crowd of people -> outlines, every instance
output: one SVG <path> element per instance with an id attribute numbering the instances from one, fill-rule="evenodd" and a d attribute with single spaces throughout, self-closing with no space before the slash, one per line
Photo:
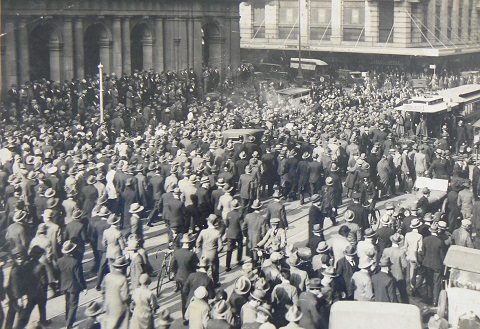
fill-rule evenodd
<path id="1" fill-rule="evenodd" d="M 276 97 L 272 85 L 263 85 L 253 88 L 234 88 L 231 80 L 225 93 L 204 94 L 223 89 L 216 69 L 206 69 L 200 82 L 191 69 L 178 72 L 136 72 L 130 76 L 104 75 L 105 120 L 101 123 L 98 106 L 98 77 L 60 83 L 45 81 L 31 82 L 9 88 L 3 119 L 0 158 L 1 229 L 5 237 L 1 258 L 13 260 L 9 277 L 0 281 L 0 299 L 7 301 L 7 314 L 0 308 L 0 321 L 8 329 L 25 327 L 35 306 L 40 310 L 39 326 L 47 327 L 50 323 L 45 314 L 49 296 L 65 295 L 65 327 L 74 328 L 80 293 L 87 289 L 82 261 L 88 245 L 95 257 L 90 272 L 96 276 L 95 288 L 103 292 L 104 302 L 94 301 L 86 308 L 84 328 L 168 328 L 174 320 L 148 287 L 153 270 L 144 247 L 146 228 L 165 223 L 173 255 L 176 289 L 181 296 L 183 322 L 190 328 L 327 328 L 331 304 L 339 300 L 379 301 L 408 303 L 413 296 L 422 295 L 426 304 L 437 305 L 443 271 L 443 257 L 451 244 L 478 248 L 476 236 L 480 229 L 480 165 L 475 165 L 471 174 L 464 151 L 473 144 L 471 125 L 449 120 L 443 123 L 442 136 L 428 136 L 421 119 L 401 115 L 392 109 L 415 94 L 406 75 L 381 73 L 349 92 L 335 85 L 314 86 L 311 101 L 295 106 Z M 419 176 L 451 180 L 444 206 L 429 202 L 427 188 L 415 204 L 401 205 L 387 204 L 385 214 L 376 218 L 376 203 L 402 193 L 415 193 L 414 182 Z M 296 247 L 287 240 L 288 221 L 284 203 L 298 201 L 302 205 L 309 202 L 308 238 L 304 247 Z M 219 251 L 226 250 L 225 271 L 241 266 L 241 272 L 229 296 L 221 285 Z M 222 131 L 237 128 L 263 128 L 261 138 L 251 135 L 238 142 L 223 138 Z M 332 222 L 338 234 L 325 238 L 323 232 L 325 220 Z M 242 79 L 250 79 L 248 66 Z"/>

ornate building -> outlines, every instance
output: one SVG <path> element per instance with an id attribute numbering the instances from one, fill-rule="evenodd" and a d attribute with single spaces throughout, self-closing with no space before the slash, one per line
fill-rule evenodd
<path id="1" fill-rule="evenodd" d="M 41 78 L 45 78 L 55 81 L 61 81 L 97 74 L 99 61 L 103 64 L 105 73 L 130 74 L 135 70 L 175 71 L 191 67 L 200 76 L 203 64 L 223 70 L 228 65 L 235 67 L 240 64 L 239 1 L 235 0 L 72 0 L 2 0 L 2 50 L 3 82 L 4 86 Z"/>
<path id="2" fill-rule="evenodd" d="M 241 22 L 241 47 L 245 54 L 254 58 L 260 57 L 259 53 L 267 51 L 276 54 L 286 52 L 298 50 L 298 33 L 300 29 L 302 50 L 306 51 L 308 56 L 324 59 L 328 62 L 340 62 L 348 60 L 355 63 L 362 58 L 370 62 L 389 63 L 423 60 L 430 63 L 447 62 L 455 58 L 475 58 L 480 52 L 480 35 L 479 31 L 480 9 L 480 0 L 251 0 L 240 3 Z"/>

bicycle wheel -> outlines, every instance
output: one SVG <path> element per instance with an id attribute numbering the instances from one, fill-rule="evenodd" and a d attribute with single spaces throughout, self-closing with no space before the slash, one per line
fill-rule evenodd
<path id="1" fill-rule="evenodd" d="M 172 270 L 173 258 L 171 254 L 166 261 L 166 271 L 168 280 L 171 281 L 174 279 L 175 274 Z"/>
<path id="2" fill-rule="evenodd" d="M 157 297 L 159 297 L 161 293 L 162 285 L 163 287 L 163 282 L 166 270 L 166 266 L 163 266 L 162 264 L 162 268 L 161 266 L 158 276 L 156 292 Z"/>

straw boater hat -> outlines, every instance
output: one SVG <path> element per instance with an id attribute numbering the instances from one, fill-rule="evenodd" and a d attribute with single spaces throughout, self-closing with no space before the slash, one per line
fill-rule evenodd
<path id="1" fill-rule="evenodd" d="M 112 264 L 113 267 L 118 269 L 123 268 L 129 265 L 128 261 L 122 256 L 119 257 L 118 256 Z"/>
<path id="2" fill-rule="evenodd" d="M 224 179 L 225 178 L 221 177 L 217 180 L 216 184 L 218 187 L 222 187 L 226 184 Z"/>
<path id="3" fill-rule="evenodd" d="M 75 220 L 80 219 L 82 218 L 84 214 L 83 214 L 82 210 L 78 209 L 75 209 L 72 213 L 72 219 Z"/>
<path id="4" fill-rule="evenodd" d="M 112 215 L 111 213 L 107 220 L 107 224 L 111 225 L 115 225 L 119 223 L 121 219 L 121 217 L 120 216 L 116 216 L 113 212 Z"/>
<path id="5" fill-rule="evenodd" d="M 129 213 L 134 214 L 141 212 L 144 208 L 144 207 L 137 203 L 132 203 L 134 204 L 131 204 L 129 209 Z"/>
<path id="6" fill-rule="evenodd" d="M 251 207 L 253 209 L 260 209 L 262 207 L 262 203 L 259 201 L 261 200 L 255 199 L 252 204 Z"/>
<path id="7" fill-rule="evenodd" d="M 348 222 L 352 222 L 354 220 L 355 216 L 354 212 L 350 210 L 346 210 L 344 214 L 345 221 Z"/>
<path id="8" fill-rule="evenodd" d="M 266 293 L 265 291 L 259 289 L 255 289 L 254 291 L 250 293 L 251 298 L 252 298 L 258 301 L 261 301 L 265 299 Z"/>
<path id="9" fill-rule="evenodd" d="M 232 210 L 241 208 L 239 201 L 237 199 L 233 199 L 230 204 Z"/>
<path id="10" fill-rule="evenodd" d="M 91 175 L 90 175 L 87 180 L 86 182 L 88 185 L 92 185 L 96 183 L 96 181 L 97 181 L 95 176 Z"/>
<path id="11" fill-rule="evenodd" d="M 62 247 L 62 250 L 61 250 L 63 254 L 68 254 L 74 251 L 74 250 L 77 246 L 77 244 L 76 244 L 70 240 L 66 240 L 68 241 L 65 241 Z"/>
<path id="12" fill-rule="evenodd" d="M 294 305 L 290 307 L 285 315 L 285 319 L 290 322 L 296 322 L 300 320 L 302 318 L 303 314 L 296 305 Z"/>
<path id="13" fill-rule="evenodd" d="M 236 293 L 240 295 L 244 295 L 249 293 L 251 289 L 252 285 L 251 281 L 246 277 L 244 276 L 240 276 L 235 282 L 234 287 Z"/>
<path id="14" fill-rule="evenodd" d="M 410 225 L 410 228 L 414 229 L 417 228 L 421 227 L 422 225 L 421 221 L 417 218 L 413 218 Z"/>
<path id="15" fill-rule="evenodd" d="M 320 243 L 319 241 L 317 248 L 316 247 L 316 251 L 318 254 L 322 254 L 325 253 L 331 249 L 325 241 L 321 241 Z"/>
<path id="16" fill-rule="evenodd" d="M 366 238 L 370 238 L 376 236 L 376 234 L 374 230 L 370 228 L 366 228 L 368 229 L 365 229 L 364 235 Z"/>
<path id="17" fill-rule="evenodd" d="M 19 210 L 15 212 L 13 217 L 13 221 L 19 223 L 17 222 L 21 222 L 26 216 L 27 214 L 25 211 Z"/>
<path id="18" fill-rule="evenodd" d="M 227 183 L 223 186 L 223 190 L 227 193 L 231 192 L 232 191 L 234 187 L 229 184 L 230 183 Z"/>

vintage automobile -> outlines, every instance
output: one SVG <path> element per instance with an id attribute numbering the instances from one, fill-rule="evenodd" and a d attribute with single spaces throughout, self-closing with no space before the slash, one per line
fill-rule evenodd
<path id="1" fill-rule="evenodd" d="M 363 301 L 340 301 L 333 304 L 330 311 L 329 329 L 382 329 L 386 328 L 391 329 L 423 329 L 420 309 L 414 305 L 394 303 L 373 302 Z"/>
<path id="2" fill-rule="evenodd" d="M 265 130 L 263 129 L 230 129 L 222 132 L 223 138 L 225 142 L 228 140 L 232 140 L 234 143 L 248 141 L 248 140 L 250 136 L 254 136 L 257 143 L 259 142 Z"/>
<path id="3" fill-rule="evenodd" d="M 446 278 L 445 282 L 445 288 L 440 293 L 438 304 L 437 314 L 441 317 L 446 318 L 453 329 L 462 327 L 458 320 L 464 316 L 472 313 L 478 317 L 480 316 L 480 250 L 460 246 L 452 245 L 449 249 L 444 260 Z"/>

